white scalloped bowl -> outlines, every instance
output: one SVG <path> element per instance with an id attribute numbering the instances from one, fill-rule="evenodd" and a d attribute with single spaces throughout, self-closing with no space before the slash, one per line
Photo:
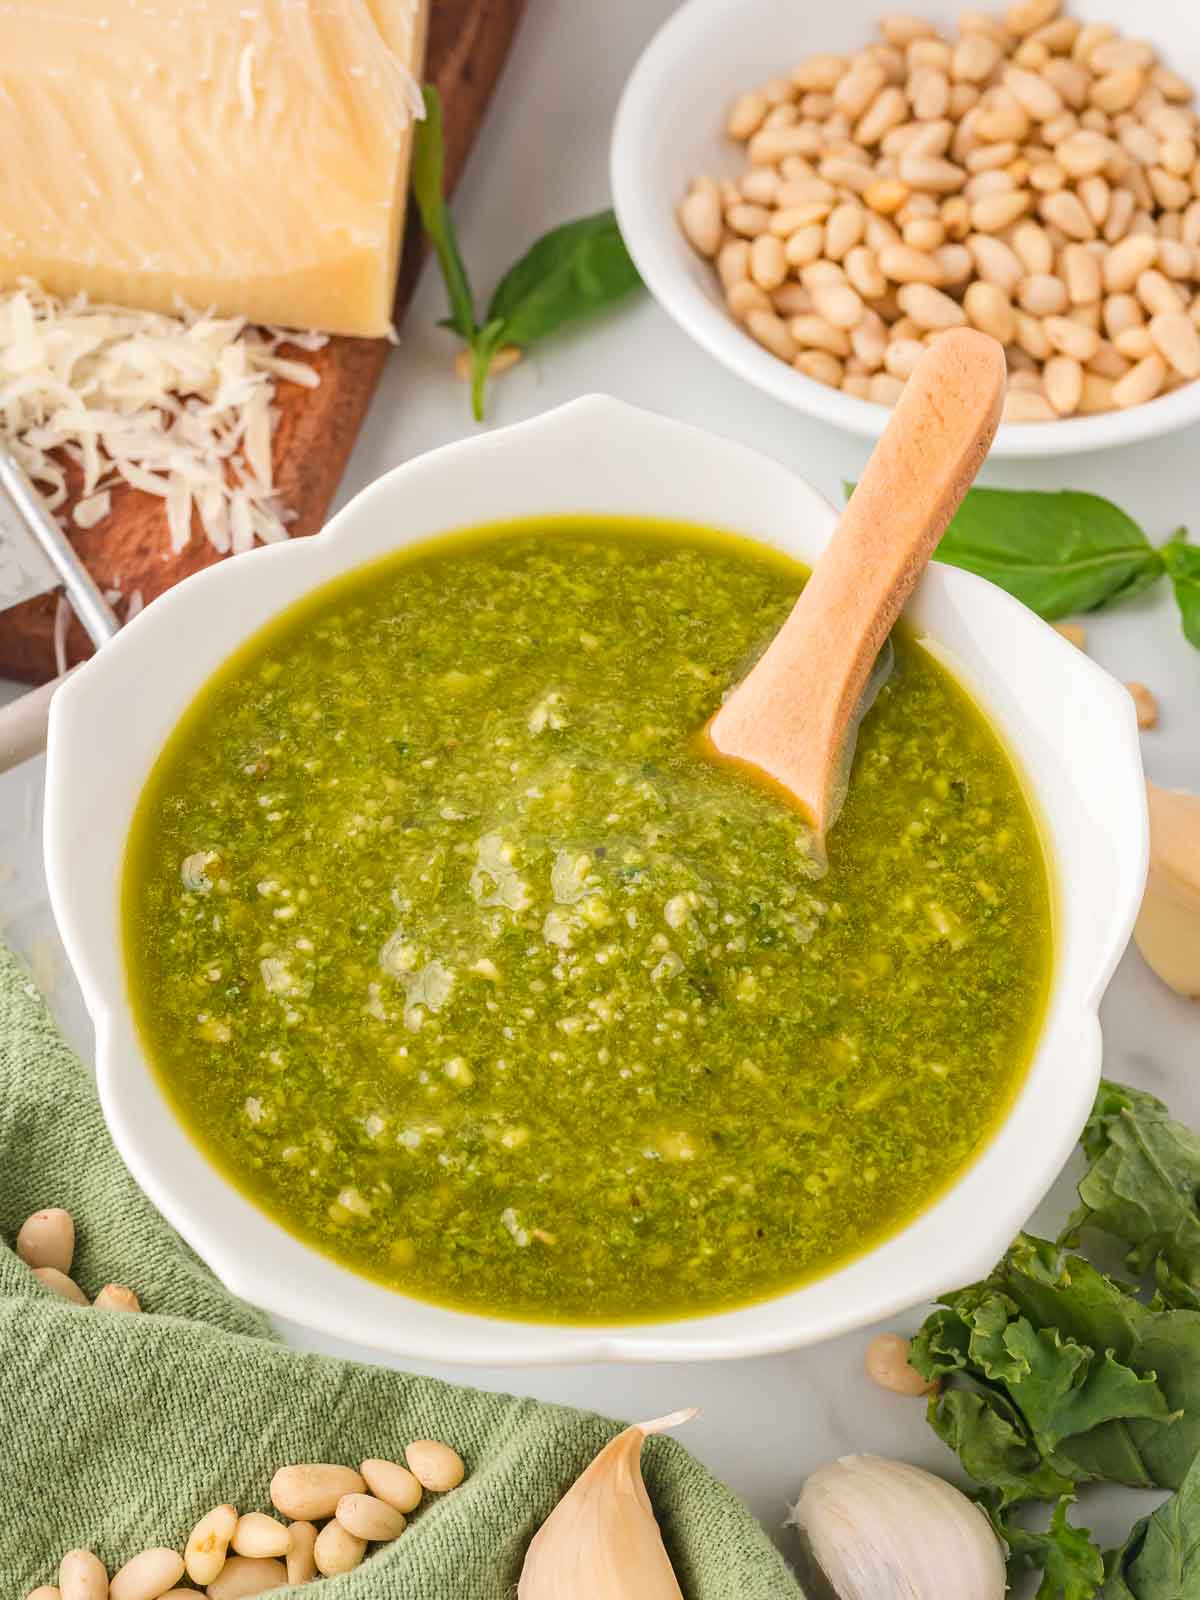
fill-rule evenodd
<path id="1" fill-rule="evenodd" d="M 550 1325 L 476 1316 L 401 1295 L 353 1273 L 295 1238 L 239 1193 L 206 1158 L 174 1114 L 147 1060 L 128 999 L 118 898 L 126 841 L 141 789 L 168 735 L 206 680 L 257 629 L 318 586 L 392 550 L 471 523 L 554 514 L 616 514 L 692 521 L 736 530 L 812 563 L 835 526 L 831 505 L 784 467 L 736 444 L 602 397 L 589 397 L 530 422 L 448 446 L 393 470 L 362 493 L 316 538 L 261 549 L 201 572 L 157 600 L 55 695 L 51 717 L 45 833 L 47 872 L 55 915 L 96 1029 L 100 1097 L 113 1137 L 134 1175 L 158 1208 L 232 1290 L 265 1309 L 337 1337 L 408 1357 L 485 1364 L 703 1359 L 754 1355 L 802 1345 L 880 1318 L 986 1272 L 1055 1178 L 1079 1133 L 1098 1082 L 1101 1047 L 1097 1005 L 1131 931 L 1146 874 L 1147 826 L 1138 741 L 1131 701 L 1122 687 L 1007 594 L 964 572 L 934 565 L 911 600 L 906 616 L 984 706 L 1027 777 L 1056 877 L 1056 968 L 1048 1013 L 1026 1081 L 1006 1121 L 954 1186 L 910 1224 L 865 1255 L 818 1280 L 758 1304 L 692 1319 L 607 1326 Z"/>
<path id="2" fill-rule="evenodd" d="M 909 0 L 897 8 L 882 0 L 840 0 L 835 4 L 800 3 L 796 0 L 686 0 L 650 40 L 628 80 L 617 113 L 611 150 L 611 185 L 620 228 L 642 276 L 658 303 L 694 340 L 731 371 L 783 403 L 854 434 L 877 437 L 887 423 L 889 409 L 812 380 L 761 348 L 728 314 L 712 265 L 699 259 L 684 240 L 675 219 L 678 202 L 696 173 L 735 178 L 745 167 L 744 151 L 724 135 L 724 117 L 734 96 L 817 52 L 845 53 L 875 38 L 878 17 L 892 9 L 912 12 L 948 30 L 963 7 L 961 0 Z M 1001 425 L 992 449 L 993 457 L 1032 457 L 1076 453 L 1129 444 L 1200 421 L 1200 381 L 1193 381 L 1146 404 L 1125 410 L 1049 423 Z M 1155 44 L 1166 64 L 1200 85 L 1200 8 L 1173 0 L 1140 0 L 1125 18 L 1113 0 L 1070 0 L 1065 9 L 1083 21 L 1110 22 Z M 1005 8 L 991 0 L 983 9 L 999 12 Z"/>

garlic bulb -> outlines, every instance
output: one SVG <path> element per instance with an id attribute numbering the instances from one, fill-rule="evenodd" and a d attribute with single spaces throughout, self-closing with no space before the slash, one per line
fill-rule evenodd
<path id="1" fill-rule="evenodd" d="M 913 1466 L 870 1455 L 845 1456 L 810 1475 L 787 1521 L 801 1530 L 814 1559 L 840 1600 L 984 1600 L 1005 1600 L 1006 1576 L 1003 1548 L 983 1513 L 952 1485 Z"/>
<path id="2" fill-rule="evenodd" d="M 624 1600 L 683 1600 L 641 1476 L 640 1459 L 644 1438 L 692 1419 L 696 1411 L 688 1410 L 629 1427 L 606 1446 L 574 1483 L 530 1543 L 518 1587 L 518 1600 Z"/>
<path id="3" fill-rule="evenodd" d="M 1179 993 L 1190 998 L 1200 998 L 1200 795 L 1166 789 L 1147 783 L 1150 824 L 1150 864 L 1146 891 L 1134 935 L 1143 957 L 1160 978 Z"/>

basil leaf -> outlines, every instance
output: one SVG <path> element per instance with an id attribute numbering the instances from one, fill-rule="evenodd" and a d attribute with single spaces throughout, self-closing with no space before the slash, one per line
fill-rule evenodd
<path id="1" fill-rule="evenodd" d="M 636 287 L 641 281 L 620 234 L 613 212 L 609 210 L 558 227 L 539 239 L 501 280 L 488 307 L 487 321 L 503 320 L 503 342 L 525 347 L 569 322 L 615 301 Z"/>
<path id="2" fill-rule="evenodd" d="M 416 124 L 412 171 L 412 186 L 424 230 L 434 247 L 445 283 L 451 313 L 447 323 L 472 345 L 477 332 L 472 291 L 459 249 L 452 219 L 444 197 L 444 141 L 443 118 L 440 96 L 433 86 L 424 86 L 425 118 Z"/>
<path id="3" fill-rule="evenodd" d="M 1083 1139 L 1093 1165 L 1078 1187 L 1082 1206 L 1069 1226 L 1091 1226 L 1115 1237 L 1127 1247 L 1126 1264 L 1139 1275 L 1154 1273 L 1158 1284 L 1158 1305 L 1200 1310 L 1200 1137 L 1170 1117 L 1166 1107 L 1151 1095 L 1107 1082 L 1102 1085 Z M 1197 549 L 1197 601 L 1200 605 L 1200 553 Z"/>
<path id="4" fill-rule="evenodd" d="M 1163 571 L 1163 558 L 1132 519 L 1110 502 L 1098 496 L 1075 491 L 1051 492 L 972 488 L 939 544 L 937 559 L 963 568 L 1000 585 L 1048 621 L 1125 601 L 1155 581 Z"/>
<path id="5" fill-rule="evenodd" d="M 1200 547 L 1186 543 L 1186 531 L 1181 531 L 1162 548 L 1162 558 L 1173 585 L 1181 616 L 1185 636 L 1194 647 L 1200 649 Z"/>
<path id="6" fill-rule="evenodd" d="M 1200 1461 L 1192 1467 L 1178 1491 L 1151 1516 L 1138 1522 L 1121 1548 L 1108 1554 L 1102 1600 L 1200 1600 Z"/>
<path id="7" fill-rule="evenodd" d="M 1042 1532 L 1028 1530 L 1009 1519 L 992 1517 L 997 1531 L 1008 1547 L 1011 1573 L 1031 1569 L 1043 1573 L 1035 1600 L 1092 1600 L 1104 1578 L 1104 1561 L 1088 1530 L 1072 1526 L 1067 1519 L 1067 1510 L 1072 1498 L 1064 1496 L 1057 1504 L 1048 1529 Z"/>

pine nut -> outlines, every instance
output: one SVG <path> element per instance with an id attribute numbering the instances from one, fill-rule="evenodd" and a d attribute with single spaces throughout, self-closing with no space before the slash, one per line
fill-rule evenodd
<path id="1" fill-rule="evenodd" d="M 1096 227 L 1076 195 L 1067 189 L 1057 193 L 1044 196 L 1040 203 L 1039 210 L 1044 220 L 1061 229 L 1069 238 L 1077 240 L 1090 240 L 1096 237 Z"/>
<path id="2" fill-rule="evenodd" d="M 405 1455 L 407 1466 L 424 1488 L 432 1492 L 444 1493 L 458 1486 L 465 1476 L 465 1466 L 457 1452 L 439 1440 L 416 1440 L 406 1448 Z"/>
<path id="3" fill-rule="evenodd" d="M 1029 185 L 1040 193 L 1050 193 L 1063 188 L 1067 181 L 1067 175 L 1057 161 L 1038 162 L 1038 164 L 1030 168 L 1028 179 Z"/>
<path id="4" fill-rule="evenodd" d="M 198 1587 L 204 1587 L 215 1579 L 225 1565 L 229 1544 L 238 1523 L 238 1513 L 232 1504 L 224 1503 L 215 1507 L 196 1524 L 188 1538 L 184 1553 L 184 1561 L 187 1574 Z"/>
<path id="5" fill-rule="evenodd" d="M 277 1511 L 290 1520 L 323 1520 L 334 1515 L 337 1502 L 344 1493 L 365 1492 L 366 1485 L 359 1473 L 345 1466 L 322 1463 L 303 1463 L 280 1468 L 271 1480 L 270 1499 Z"/>
<path id="6" fill-rule="evenodd" d="M 1097 78 L 1091 89 L 1089 98 L 1092 105 L 1110 114 L 1128 109 L 1139 98 L 1145 82 L 1143 73 L 1139 69 L 1127 68 L 1117 70 Z"/>
<path id="7" fill-rule="evenodd" d="M 1112 192 L 1105 178 L 1097 174 L 1080 180 L 1077 185 L 1077 194 L 1090 220 L 1097 229 L 1101 228 L 1106 221 L 1111 201 Z"/>
<path id="8" fill-rule="evenodd" d="M 88 1306 L 87 1297 L 74 1281 L 54 1267 L 35 1267 L 32 1274 L 49 1290 L 58 1297 L 78 1305 Z"/>
<path id="9" fill-rule="evenodd" d="M 871 399 L 871 379 L 865 375 L 847 374 L 843 379 L 841 386 L 841 391 L 859 399 L 866 400 Z"/>
<path id="10" fill-rule="evenodd" d="M 35 1212 L 22 1225 L 17 1235 L 15 1248 L 19 1258 L 31 1268 L 49 1267 L 69 1276 L 75 1246 L 75 1230 L 72 1217 L 65 1209 L 55 1207 Z"/>
<path id="11" fill-rule="evenodd" d="M 888 131 L 905 123 L 908 118 L 908 102 L 902 90 L 894 85 L 883 88 L 860 118 L 855 128 L 855 139 L 858 144 L 868 147 L 877 145 Z"/>
<path id="12" fill-rule="evenodd" d="M 786 318 L 809 313 L 813 310 L 812 296 L 805 286 L 790 280 L 770 295 L 771 307 L 780 315 Z"/>
<path id="13" fill-rule="evenodd" d="M 1083 326 L 1068 317 L 1048 316 L 1043 320 L 1043 329 L 1053 349 L 1084 365 L 1092 359 L 1100 345 L 1100 337 L 1096 331 Z"/>
<path id="14" fill-rule="evenodd" d="M 1151 73 L 1151 82 L 1168 101 L 1176 101 L 1182 103 L 1191 102 L 1195 92 L 1185 79 L 1161 66 L 1156 66 Z"/>
<path id="15" fill-rule="evenodd" d="M 170 1589 L 177 1585 L 184 1572 L 184 1560 L 176 1551 L 164 1548 L 146 1549 L 125 1563 L 113 1576 L 109 1585 L 110 1600 L 158 1600 Z"/>
<path id="16" fill-rule="evenodd" d="M 874 311 L 868 311 L 861 322 L 850 333 L 850 342 L 854 357 L 860 362 L 867 373 L 875 372 L 883 363 L 888 340 L 888 331 L 885 323 Z"/>
<path id="17" fill-rule="evenodd" d="M 399 1537 L 407 1524 L 403 1514 L 385 1501 L 368 1494 L 350 1494 L 339 1500 L 335 1515 L 337 1520 L 348 1533 L 367 1542 L 387 1542 Z"/>
<path id="18" fill-rule="evenodd" d="M 793 84 L 801 90 L 819 92 L 832 90 L 847 69 L 848 63 L 844 57 L 826 53 L 812 56 L 795 68 L 791 75 Z"/>
<path id="19" fill-rule="evenodd" d="M 1082 396 L 1083 382 L 1083 369 L 1078 361 L 1065 354 L 1052 357 L 1045 365 L 1043 380 L 1046 397 L 1058 416 L 1069 416 L 1077 411 Z"/>
<path id="20" fill-rule="evenodd" d="M 909 195 L 908 187 L 897 177 L 883 179 L 873 183 L 863 191 L 863 200 L 871 210 L 883 216 L 891 216 L 905 203 Z"/>
<path id="21" fill-rule="evenodd" d="M 870 378 L 870 398 L 872 402 L 888 406 L 894 406 L 903 391 L 904 382 L 886 373 L 879 373 Z"/>
<path id="22" fill-rule="evenodd" d="M 825 253 L 830 260 L 841 261 L 861 242 L 865 228 L 865 215 L 861 206 L 855 202 L 844 202 L 833 209 L 825 223 Z"/>
<path id="23" fill-rule="evenodd" d="M 1097 414 L 1115 409 L 1115 403 L 1112 396 L 1115 385 L 1113 379 L 1095 373 L 1089 370 L 1084 372 L 1082 392 L 1078 407 L 1079 413 L 1085 415 Z"/>
<path id="24" fill-rule="evenodd" d="M 1142 273 L 1149 269 L 1157 258 L 1158 249 L 1156 240 L 1149 235 L 1130 235 L 1118 243 L 1110 250 L 1103 263 L 1103 274 L 1106 290 L 1110 292 L 1125 292 L 1133 287 Z"/>
<path id="25" fill-rule="evenodd" d="M 1150 268 L 1140 274 L 1136 283 L 1137 298 L 1151 315 L 1167 314 L 1184 311 L 1185 303 L 1178 290 L 1161 272 Z"/>
<path id="26" fill-rule="evenodd" d="M 726 209 L 725 220 L 729 227 L 735 232 L 749 238 L 754 238 L 766 231 L 771 220 L 771 213 L 765 207 L 741 202 Z M 719 235 L 711 248 L 702 253 L 714 255 L 719 243 Z"/>
<path id="27" fill-rule="evenodd" d="M 26 1600 L 61 1600 L 61 1591 L 54 1585 L 41 1585 L 33 1590 L 26 1596 Z"/>
<path id="28" fill-rule="evenodd" d="M 859 57 L 854 60 L 849 69 L 837 82 L 833 89 L 834 105 L 849 117 L 856 120 L 860 117 L 886 83 L 886 74 L 880 66 L 869 58 Z"/>
<path id="29" fill-rule="evenodd" d="M 1086 105 L 1091 78 L 1087 70 L 1075 63 L 1062 57 L 1053 57 L 1042 70 L 1044 75 L 1057 91 L 1065 104 L 1075 111 L 1081 111 Z"/>
<path id="30" fill-rule="evenodd" d="M 1006 395 L 1001 419 L 1007 424 L 1017 424 L 1053 421 L 1057 419 L 1058 414 L 1048 400 L 1041 395 L 1020 390 L 1009 389 Z"/>
<path id="31" fill-rule="evenodd" d="M 817 349 L 807 349 L 800 352 L 792 364 L 795 369 L 813 380 L 832 387 L 840 387 L 845 371 L 842 362 L 836 357 L 825 351 Z"/>
<path id="32" fill-rule="evenodd" d="M 1050 274 L 1054 265 L 1054 249 L 1044 229 L 1032 221 L 1023 221 L 1012 231 L 1011 246 L 1029 274 Z"/>
<path id="33" fill-rule="evenodd" d="M 366 1550 L 366 1541 L 350 1533 L 336 1519 L 327 1523 L 318 1533 L 314 1546 L 314 1558 L 317 1569 L 323 1576 L 335 1576 L 351 1571 L 361 1563 Z"/>
<path id="34" fill-rule="evenodd" d="M 141 1311 L 140 1301 L 133 1291 L 124 1286 L 109 1283 L 100 1290 L 93 1303 L 97 1310 L 125 1313 L 136 1313 Z"/>
<path id="35" fill-rule="evenodd" d="M 726 124 L 726 130 L 730 137 L 743 142 L 749 139 L 758 129 L 767 113 L 768 108 L 765 96 L 760 91 L 755 90 L 743 94 L 733 103 Z"/>
<path id="36" fill-rule="evenodd" d="M 865 1356 L 865 1367 L 868 1377 L 881 1387 L 893 1393 L 914 1398 L 930 1394 L 938 1386 L 926 1380 L 909 1364 L 910 1342 L 898 1334 L 888 1333 L 874 1337 L 868 1345 Z"/>
<path id="37" fill-rule="evenodd" d="M 1147 69 L 1155 64 L 1156 57 L 1153 48 L 1145 41 L 1130 39 L 1112 39 L 1099 44 L 1090 55 L 1089 64 L 1092 71 L 1097 74 L 1128 68 Z"/>
<path id="38" fill-rule="evenodd" d="M 862 299 L 847 283 L 819 287 L 813 291 L 814 306 L 818 314 L 835 328 L 849 330 L 861 320 L 865 309 Z"/>
<path id="39" fill-rule="evenodd" d="M 922 340 L 901 339 L 890 341 L 885 351 L 884 366 L 889 374 L 905 381 L 912 374 L 925 352 L 925 346 Z"/>
<path id="40" fill-rule="evenodd" d="M 1042 318 L 1059 314 L 1067 310 L 1068 298 L 1066 287 L 1060 279 L 1049 273 L 1028 275 L 1018 287 L 1017 298 L 1021 307 L 1032 315 Z"/>
<path id="41" fill-rule="evenodd" d="M 1128 329 L 1114 337 L 1113 344 L 1120 354 L 1132 363 L 1140 360 L 1153 353 L 1156 348 L 1147 325 Z"/>
<path id="42" fill-rule="evenodd" d="M 998 233 L 1012 224 L 1029 209 L 1032 197 L 1027 190 L 1014 193 L 989 195 L 975 203 L 971 210 L 971 224 L 976 231 L 984 233 Z"/>
<path id="43" fill-rule="evenodd" d="M 1103 306 L 1103 319 L 1106 332 L 1112 338 L 1132 327 L 1141 326 L 1146 320 L 1140 303 L 1135 296 L 1127 293 L 1110 294 L 1105 300 Z"/>
<path id="44" fill-rule="evenodd" d="M 1158 722 L 1158 708 L 1156 699 L 1147 686 L 1139 682 L 1128 682 L 1126 687 L 1134 703 L 1138 728 L 1143 731 L 1155 728 Z"/>
<path id="45" fill-rule="evenodd" d="M 801 124 L 795 127 L 781 128 L 764 128 L 752 136 L 748 146 L 748 154 L 752 165 L 774 165 L 789 156 L 813 157 L 820 154 L 823 142 L 817 128 L 810 124 Z"/>
<path id="46" fill-rule="evenodd" d="M 815 313 L 797 315 L 790 319 L 787 325 L 789 333 L 798 347 L 820 349 L 843 359 L 851 353 L 851 342 L 847 331 L 834 327 L 823 318 Z"/>
<path id="47" fill-rule="evenodd" d="M 689 243 L 703 257 L 712 258 L 719 248 L 723 231 L 720 202 L 716 192 L 705 189 L 693 189 L 680 204 L 678 214 L 680 225 Z"/>
<path id="48" fill-rule="evenodd" d="M 1122 356 L 1110 342 L 1103 339 L 1095 354 L 1088 363 L 1088 370 L 1098 375 L 1115 381 L 1125 375 L 1131 368 L 1132 363 Z"/>
<path id="49" fill-rule="evenodd" d="M 1113 156 L 1115 148 L 1112 141 L 1101 135 L 1086 129 L 1080 129 L 1056 144 L 1055 155 L 1058 163 L 1070 177 L 1079 178 L 1102 172 L 1107 167 Z"/>
<path id="50" fill-rule="evenodd" d="M 265 1513 L 251 1512 L 239 1517 L 231 1541 L 232 1548 L 239 1555 L 256 1558 L 282 1557 L 288 1553 L 291 1543 L 291 1536 L 288 1527 Z"/>
<path id="51" fill-rule="evenodd" d="M 819 222 L 798 228 L 788 236 L 785 245 L 785 258 L 792 267 L 802 267 L 818 259 L 822 250 L 824 237 L 824 228 Z"/>
<path id="52" fill-rule="evenodd" d="M 1153 316 L 1149 324 L 1149 333 L 1158 351 L 1174 369 L 1190 380 L 1200 376 L 1200 333 L 1185 312 L 1163 312 Z"/>
<path id="53" fill-rule="evenodd" d="M 1062 99 L 1051 83 L 1029 70 L 1015 65 L 1005 69 L 1003 80 L 1005 85 L 1028 116 L 1036 122 L 1047 122 L 1061 113 L 1063 109 Z"/>
<path id="54" fill-rule="evenodd" d="M 726 303 L 732 314 L 740 321 L 744 321 L 753 312 L 760 311 L 769 312 L 772 308 L 771 298 L 757 285 L 747 280 L 734 285 L 726 294 Z"/>
<path id="55" fill-rule="evenodd" d="M 886 245 L 878 254 L 878 264 L 880 269 L 890 281 L 900 284 L 926 284 L 935 286 L 943 282 L 944 273 L 935 256 L 914 249 L 902 243 Z"/>
<path id="56" fill-rule="evenodd" d="M 772 311 L 757 309 L 748 312 L 745 319 L 747 330 L 756 341 L 782 360 L 792 361 L 798 351 L 785 321 Z"/>
<path id="57" fill-rule="evenodd" d="M 951 75 L 956 80 L 975 84 L 984 83 L 990 77 L 1002 58 L 1001 51 L 993 40 L 982 34 L 967 34 L 962 37 L 954 48 L 951 63 Z"/>
<path id="58" fill-rule="evenodd" d="M 967 173 L 963 168 L 943 159 L 927 155 L 907 154 L 901 158 L 899 165 L 899 175 L 902 181 L 912 189 L 940 194 L 948 194 L 962 189 L 967 179 Z"/>
<path id="59" fill-rule="evenodd" d="M 969 285 L 964 296 L 963 306 L 968 318 L 973 326 L 997 339 L 1002 344 L 1009 344 L 1014 337 L 1016 324 L 1014 311 L 1008 297 L 998 285 L 978 280 Z"/>
<path id="60" fill-rule="evenodd" d="M 286 1558 L 286 1576 L 288 1584 L 298 1584 L 307 1582 L 316 1576 L 316 1567 L 314 1551 L 317 1529 L 310 1521 L 292 1521 L 289 1527 L 291 1542 Z"/>
<path id="61" fill-rule="evenodd" d="M 208 1600 L 246 1600 L 250 1597 L 284 1586 L 289 1580 L 284 1563 L 276 1559 L 260 1559 L 235 1556 L 229 1559 L 216 1579 L 207 1587 Z"/>
<path id="62" fill-rule="evenodd" d="M 1139 362 L 1123 377 L 1115 382 L 1112 392 L 1113 403 L 1121 410 L 1145 403 L 1155 397 L 1161 390 L 1167 375 L 1167 364 L 1158 353 L 1148 356 Z"/>
<path id="63" fill-rule="evenodd" d="M 1081 305 L 1099 301 L 1102 295 L 1102 279 L 1100 262 L 1097 256 L 1084 245 L 1075 243 L 1065 247 L 1061 256 L 1061 271 L 1067 286 L 1069 299 L 1073 305 Z"/>
<path id="64" fill-rule="evenodd" d="M 1189 204 L 1193 196 L 1190 184 L 1183 178 L 1172 173 L 1161 167 L 1152 167 L 1147 174 L 1147 179 L 1155 199 L 1165 211 L 1181 211 Z"/>
<path id="65" fill-rule="evenodd" d="M 817 198 L 805 202 L 782 205 L 771 214 L 767 229 L 774 236 L 787 239 L 800 229 L 823 223 L 833 208 L 834 200 Z"/>
<path id="66" fill-rule="evenodd" d="M 998 285 L 1010 296 L 1016 292 L 1017 285 L 1025 274 L 1023 264 L 1007 244 L 986 234 L 975 234 L 968 237 L 966 246 L 974 261 L 978 274 L 983 280 Z"/>
<path id="67" fill-rule="evenodd" d="M 764 166 L 753 168 L 740 179 L 737 186 L 742 197 L 749 202 L 769 207 L 777 203 L 778 195 L 783 182 L 780 170 L 773 167 Z"/>
<path id="68" fill-rule="evenodd" d="M 789 274 L 783 241 L 771 234 L 762 234 L 752 242 L 750 257 L 750 273 L 753 280 L 762 288 L 769 291 L 780 286 Z"/>
<path id="69" fill-rule="evenodd" d="M 1005 12 L 1004 24 L 1010 33 L 1020 37 L 1033 33 L 1056 17 L 1059 9 L 1059 0 L 1019 0 Z"/>
<path id="70" fill-rule="evenodd" d="M 1053 350 L 1041 320 L 1021 310 L 1015 310 L 1016 325 L 1015 342 L 1037 361 L 1043 362 L 1050 358 Z"/>
<path id="71" fill-rule="evenodd" d="M 931 330 L 939 330 L 965 325 L 967 318 L 961 306 L 947 295 L 927 283 L 908 283 L 899 290 L 898 299 L 902 308 L 919 326 Z"/>
<path id="72" fill-rule="evenodd" d="M 102 1563 L 91 1551 L 77 1549 L 67 1553 L 61 1560 L 58 1573 L 58 1588 L 61 1592 L 62 1600 L 105 1600 L 109 1593 L 108 1575 Z"/>
<path id="73" fill-rule="evenodd" d="M 412 1472 L 395 1462 L 384 1459 L 371 1458 L 361 1463 L 360 1470 L 371 1494 L 407 1515 L 415 1510 L 420 1503 L 422 1495 L 422 1486 Z"/>
<path id="74" fill-rule="evenodd" d="M 1167 238 L 1159 238 L 1159 266 L 1163 273 L 1170 278 L 1180 280 L 1191 280 L 1197 275 L 1197 262 L 1196 251 L 1192 245 Z"/>
<path id="75" fill-rule="evenodd" d="M 718 253 L 716 260 L 717 271 L 723 286 L 727 291 L 735 284 L 746 280 L 749 275 L 750 245 L 746 240 L 733 240 L 725 244 Z"/>
<path id="76" fill-rule="evenodd" d="M 856 246 L 847 253 L 844 264 L 848 280 L 865 300 L 874 300 L 883 295 L 887 288 L 887 279 L 880 268 L 874 252 L 866 246 Z"/>
<path id="77" fill-rule="evenodd" d="M 910 247 L 926 253 L 936 252 L 945 241 L 945 228 L 939 217 L 914 217 L 911 221 L 906 223 L 902 235 L 904 243 Z"/>
<path id="78" fill-rule="evenodd" d="M 964 164 L 968 172 L 974 175 L 985 171 L 1006 168 L 1018 155 L 1018 146 L 1012 140 L 1000 143 L 984 145 L 968 154 Z"/>
<path id="79" fill-rule="evenodd" d="M 1104 228 L 1104 238 L 1110 245 L 1119 242 L 1126 234 L 1135 209 L 1136 202 L 1131 192 L 1124 188 L 1118 188 L 1113 192 L 1108 215 Z"/>

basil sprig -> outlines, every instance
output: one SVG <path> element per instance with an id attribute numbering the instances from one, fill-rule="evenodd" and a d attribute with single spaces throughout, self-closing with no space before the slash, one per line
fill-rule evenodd
<path id="1" fill-rule="evenodd" d="M 1036 491 L 972 488 L 941 539 L 936 559 L 975 573 L 1005 589 L 1048 621 L 1123 604 L 1167 575 L 1173 585 L 1186 638 L 1200 650 L 1200 547 L 1188 543 L 1186 530 L 1180 528 L 1165 545 L 1155 548 L 1137 523 L 1113 503 L 1097 495 L 1078 491 Z"/>
<path id="2" fill-rule="evenodd" d="M 429 86 L 423 89 L 426 115 L 416 132 L 412 184 L 423 227 L 434 248 L 446 287 L 451 312 L 443 324 L 456 330 L 471 350 L 472 404 L 475 420 L 482 420 L 487 379 L 495 353 L 508 344 L 524 349 L 568 323 L 617 301 L 641 282 L 610 209 L 563 225 L 544 235 L 509 269 L 493 293 L 481 325 L 476 319 L 474 298 L 444 194 L 444 140 L 442 110 L 437 90 Z"/>

